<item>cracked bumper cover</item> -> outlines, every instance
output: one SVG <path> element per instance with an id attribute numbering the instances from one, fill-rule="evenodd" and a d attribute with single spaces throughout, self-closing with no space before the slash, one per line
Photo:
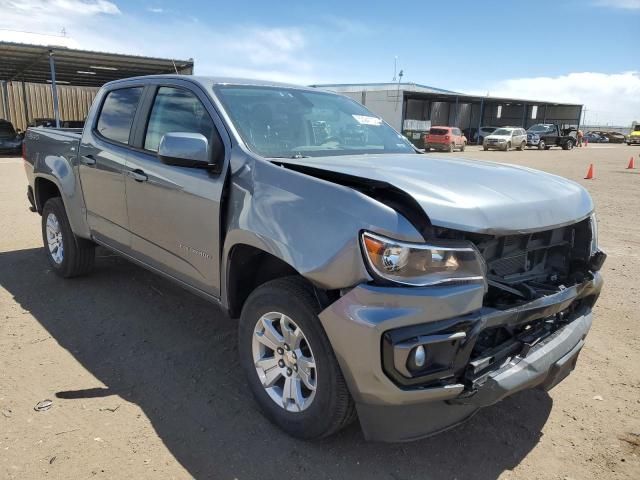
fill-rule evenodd
<path id="1" fill-rule="evenodd" d="M 481 408 L 493 404 L 518 391 L 536 387 L 550 389 L 567 376 L 573 368 L 592 322 L 592 307 L 602 287 L 602 277 L 596 272 L 591 280 L 508 310 L 483 309 L 483 287 L 478 285 L 463 285 L 423 288 L 395 288 L 361 285 L 354 288 L 322 312 L 320 318 L 331 342 L 357 407 L 360 422 L 366 439 L 384 441 L 408 441 L 431 435 L 452 427 L 468 419 Z M 588 299 L 574 314 L 571 321 L 531 348 L 525 356 L 516 355 L 507 363 L 485 375 L 480 385 L 472 392 L 462 381 L 462 370 L 453 368 L 446 385 L 434 387 L 402 387 L 393 382 L 382 368 L 381 341 L 385 332 L 398 328 L 459 321 L 469 327 L 467 339 L 457 348 L 456 361 L 465 368 L 478 333 L 489 327 L 507 324 L 514 325 L 552 316 L 584 299 Z"/>

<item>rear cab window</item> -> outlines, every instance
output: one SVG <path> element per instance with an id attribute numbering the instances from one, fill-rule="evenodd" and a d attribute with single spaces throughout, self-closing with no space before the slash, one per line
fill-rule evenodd
<path id="1" fill-rule="evenodd" d="M 107 93 L 100 112 L 96 126 L 97 133 L 108 140 L 128 145 L 131 128 L 138 104 L 142 95 L 143 87 L 130 87 L 113 90 Z"/>

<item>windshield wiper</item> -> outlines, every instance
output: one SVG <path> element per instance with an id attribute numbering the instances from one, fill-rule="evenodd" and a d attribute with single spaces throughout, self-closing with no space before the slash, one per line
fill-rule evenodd
<path id="1" fill-rule="evenodd" d="M 310 156 L 306 156 L 298 153 L 297 154 L 285 156 L 271 156 L 267 158 L 271 158 L 276 159 L 278 158 L 295 159 L 310 158 Z"/>

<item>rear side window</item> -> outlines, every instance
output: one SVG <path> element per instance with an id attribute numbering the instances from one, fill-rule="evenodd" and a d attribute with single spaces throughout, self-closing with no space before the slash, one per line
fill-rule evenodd
<path id="1" fill-rule="evenodd" d="M 144 149 L 156 152 L 163 135 L 170 132 L 201 133 L 211 142 L 215 127 L 211 118 L 198 98 L 192 93 L 181 88 L 165 87 L 160 87 L 157 92 L 151 112 L 144 141 Z"/>
<path id="2" fill-rule="evenodd" d="M 125 144 L 129 144 L 129 136 L 138 103 L 142 94 L 143 87 L 134 87 L 115 90 L 108 93 L 103 104 L 97 124 L 97 129 L 98 133 L 108 139 Z"/>

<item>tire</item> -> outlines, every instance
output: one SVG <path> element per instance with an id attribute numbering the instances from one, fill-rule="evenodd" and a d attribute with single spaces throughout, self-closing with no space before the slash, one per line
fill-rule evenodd
<path id="1" fill-rule="evenodd" d="M 572 150 L 574 146 L 573 142 L 572 140 L 568 140 L 562 145 L 562 149 L 565 150 Z"/>
<path id="2" fill-rule="evenodd" d="M 547 148 L 545 142 L 542 140 L 540 140 L 538 144 L 538 150 L 548 149 Z"/>
<path id="3" fill-rule="evenodd" d="M 517 150 L 522 151 L 524 150 L 526 146 L 526 142 L 524 141 L 522 142 L 521 143 L 519 147 L 517 147 Z"/>
<path id="4" fill-rule="evenodd" d="M 287 433 L 301 439 L 315 439 L 325 437 L 337 432 L 355 419 L 355 407 L 329 341 L 317 316 L 321 309 L 313 288 L 300 277 L 286 277 L 267 282 L 251 293 L 242 310 L 239 326 L 239 357 L 253 395 L 267 418 Z M 298 372 L 298 362 L 305 357 L 313 359 L 315 368 L 307 370 L 306 379 L 313 379 L 314 391 L 309 390 L 302 374 Z M 298 379 L 298 398 L 303 400 L 302 405 L 283 395 L 288 380 L 291 384 Z M 269 379 L 264 369 L 259 374 L 256 364 L 260 359 L 272 362 L 269 371 L 275 371 Z M 290 347 L 285 338 L 293 340 L 298 337 L 299 347 Z M 300 331 L 302 335 L 283 335 L 285 326 L 290 333 Z M 271 328 L 271 334 L 266 337 L 267 325 Z M 265 342 L 278 347 L 274 349 L 266 346 Z M 262 383 L 272 381 L 269 387 Z M 281 343 L 274 343 L 270 338 L 274 339 Z M 296 351 L 298 356 L 291 357 Z"/>
<path id="5" fill-rule="evenodd" d="M 449 152 L 451 153 L 454 152 L 455 148 L 455 143 L 451 143 L 449 146 L 448 151 Z"/>
<path id="6" fill-rule="evenodd" d="M 464 152 L 466 147 L 466 142 L 463 142 L 463 143 L 460 150 L 462 152 Z"/>
<path id="7" fill-rule="evenodd" d="M 73 234 L 68 219 L 62 199 L 58 197 L 52 197 L 45 203 L 42 213 L 42 231 L 45 253 L 54 272 L 65 279 L 86 274 L 93 269 L 95 258 L 95 244 L 88 240 L 80 238 Z"/>
<path id="8" fill-rule="evenodd" d="M 507 144 L 505 146 L 504 151 L 507 152 L 511 149 L 511 142 L 507 142 Z"/>
<path id="9" fill-rule="evenodd" d="M 487 146 L 483 146 L 483 150 L 486 151 L 488 151 L 488 147 Z"/>
<path id="10" fill-rule="evenodd" d="M 546 146 L 545 145 L 544 150 L 550 150 L 551 146 Z"/>

